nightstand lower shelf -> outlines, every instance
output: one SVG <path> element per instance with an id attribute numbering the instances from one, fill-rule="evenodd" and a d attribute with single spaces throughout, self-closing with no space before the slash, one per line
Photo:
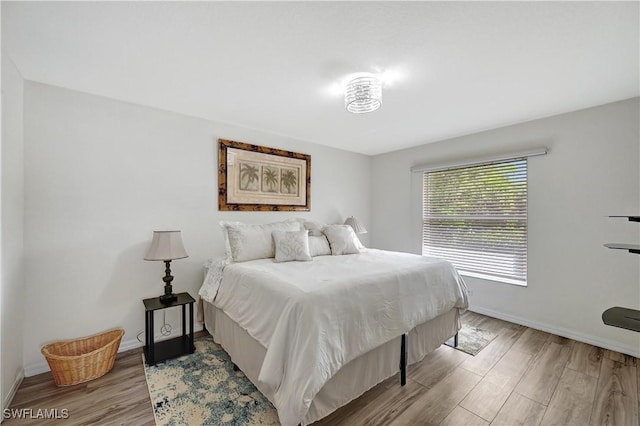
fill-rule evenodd
<path id="1" fill-rule="evenodd" d="M 640 332 L 640 311 L 638 310 L 620 307 L 612 307 L 603 312 L 602 316 L 603 322 L 607 325 L 613 326 L 630 330 Z"/>
<path id="2" fill-rule="evenodd" d="M 186 335 L 154 343 L 154 351 L 153 356 L 150 355 L 148 346 L 144 347 L 145 360 L 153 359 L 153 364 L 184 355 L 194 353 L 195 347 L 192 343 L 189 335 Z"/>

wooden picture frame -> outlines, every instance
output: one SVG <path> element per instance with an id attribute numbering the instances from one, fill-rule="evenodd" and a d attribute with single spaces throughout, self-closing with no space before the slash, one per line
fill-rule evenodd
<path id="1" fill-rule="evenodd" d="M 304 154 L 223 139 L 219 139 L 218 156 L 218 198 L 220 211 L 309 211 L 311 196 L 311 155 Z"/>

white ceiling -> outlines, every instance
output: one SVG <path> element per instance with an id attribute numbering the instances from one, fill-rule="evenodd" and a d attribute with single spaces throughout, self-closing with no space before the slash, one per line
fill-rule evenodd
<path id="1" fill-rule="evenodd" d="M 367 154 L 376 154 L 633 97 L 639 95 L 639 2 L 623 2 L 241 2 L 36 2 L 13 3 L 2 1 L 2 47 L 26 79 L 218 121 L 225 122 Z M 398 78 L 383 91 L 383 106 L 375 112 L 358 116 L 344 110 L 342 95 L 334 89 L 349 73 L 384 71 Z"/>

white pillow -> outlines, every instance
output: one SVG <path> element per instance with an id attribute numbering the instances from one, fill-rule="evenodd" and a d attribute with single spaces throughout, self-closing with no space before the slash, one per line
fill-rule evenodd
<path id="1" fill-rule="evenodd" d="M 305 229 L 309 230 L 310 242 L 310 248 L 313 257 L 313 248 L 312 237 L 324 237 L 322 230 L 328 225 L 315 221 L 307 221 L 303 219 L 298 219 L 301 220 Z M 361 242 L 359 238 L 352 228 L 352 237 L 354 238 L 354 242 L 358 249 L 365 249 L 365 246 Z"/>
<path id="2" fill-rule="evenodd" d="M 297 231 L 301 230 L 300 222 L 293 220 L 278 222 L 258 225 L 228 222 L 223 227 L 228 236 L 231 259 L 235 262 L 240 262 L 265 258 L 273 258 L 275 255 L 275 248 L 271 232 L 274 230 L 293 231 Z"/>
<path id="3" fill-rule="evenodd" d="M 320 236 L 309 236 L 309 243 L 310 255 L 313 257 L 318 256 L 331 255 L 331 251 L 328 240 L 324 234 Z"/>
<path id="4" fill-rule="evenodd" d="M 312 260 L 309 249 L 308 230 L 290 231 L 273 230 L 272 234 L 275 245 L 275 262 L 300 261 L 308 261 Z"/>
<path id="5" fill-rule="evenodd" d="M 352 238 L 354 239 L 354 244 L 361 250 L 366 248 L 362 243 L 361 241 L 353 229 L 351 229 Z"/>
<path id="6" fill-rule="evenodd" d="M 323 228 L 323 232 L 328 239 L 332 255 L 340 255 L 361 253 L 355 242 L 353 237 L 355 234 L 350 225 L 328 225 Z"/>
<path id="7" fill-rule="evenodd" d="M 303 225 L 305 229 L 309 230 L 309 235 L 312 236 L 318 237 L 323 235 L 322 231 L 323 229 L 326 225 L 316 221 L 303 221 Z"/>
<path id="8" fill-rule="evenodd" d="M 222 229 L 223 233 L 224 240 L 225 246 L 225 257 L 230 260 L 232 259 L 230 246 L 227 228 L 230 225 L 241 226 L 245 224 L 238 221 L 227 221 L 221 220 L 223 221 L 219 221 L 219 224 Z"/>

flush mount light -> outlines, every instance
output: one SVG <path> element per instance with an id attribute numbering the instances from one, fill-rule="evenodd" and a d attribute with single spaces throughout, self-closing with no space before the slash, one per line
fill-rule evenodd
<path id="1" fill-rule="evenodd" d="M 378 109 L 382 104 L 382 83 L 380 79 L 373 74 L 369 73 L 361 73 L 346 84 L 345 91 L 345 108 L 350 112 L 358 114 L 372 112 Z"/>

